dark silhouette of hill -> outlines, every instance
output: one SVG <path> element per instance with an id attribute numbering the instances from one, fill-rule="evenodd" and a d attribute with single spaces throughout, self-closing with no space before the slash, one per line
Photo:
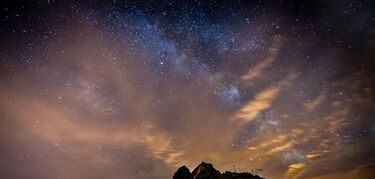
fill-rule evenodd
<path id="1" fill-rule="evenodd" d="M 242 172 L 240 173 L 227 171 L 223 173 L 222 173 L 214 168 L 212 164 L 203 162 L 195 168 L 192 172 L 185 166 L 180 167 L 173 175 L 173 179 L 265 179 L 263 178 L 258 176 L 251 173 L 246 172 Z"/>

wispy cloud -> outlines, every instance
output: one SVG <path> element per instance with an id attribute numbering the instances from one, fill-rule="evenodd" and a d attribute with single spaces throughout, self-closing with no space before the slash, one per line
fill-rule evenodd
<path id="1" fill-rule="evenodd" d="M 320 104 L 326 99 L 328 91 L 329 90 L 325 88 L 325 89 L 322 90 L 321 93 L 312 100 L 306 103 L 305 104 L 306 110 L 310 112 L 316 109 L 318 106 Z"/>
<path id="2" fill-rule="evenodd" d="M 296 78 L 296 74 L 292 72 L 290 74 L 276 85 L 274 85 L 270 86 L 263 90 L 257 93 L 256 93 L 255 97 L 244 105 L 240 110 L 235 113 L 233 118 L 229 120 L 235 121 L 246 122 L 254 120 L 257 115 L 262 111 L 267 109 L 271 107 L 273 101 L 274 102 L 275 101 L 280 91 L 281 86 L 287 85 Z"/>
<path id="3" fill-rule="evenodd" d="M 279 51 L 282 45 L 282 41 L 283 37 L 281 36 L 276 36 L 273 41 L 272 45 L 271 46 L 268 50 L 268 53 L 264 60 L 263 60 L 258 64 L 248 70 L 248 71 L 245 75 L 241 76 L 241 79 L 245 81 L 249 81 L 254 79 L 260 76 L 265 70 L 268 67 L 274 62 L 277 57 Z"/>
<path id="4" fill-rule="evenodd" d="M 246 104 L 236 113 L 232 119 L 232 120 L 244 122 L 254 120 L 258 113 L 270 107 L 272 103 L 275 99 L 280 89 L 276 86 L 272 86 L 260 92 L 255 96 L 253 100 L 251 100 Z"/>

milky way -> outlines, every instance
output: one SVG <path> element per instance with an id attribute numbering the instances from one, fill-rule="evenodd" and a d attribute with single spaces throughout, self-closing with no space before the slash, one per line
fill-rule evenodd
<path id="1" fill-rule="evenodd" d="M 301 1 L 249 2 L 175 2 L 171 1 L 145 2 L 98 1 L 84 2 L 51 1 L 4 2 L 1 6 L 0 33 L 0 178 L 65 179 L 122 178 L 126 179 L 171 178 L 177 167 L 184 165 L 192 168 L 202 161 L 213 163 L 220 170 L 233 170 L 256 171 L 262 169 L 261 175 L 267 178 L 371 178 L 375 170 L 375 124 L 374 91 L 375 7 L 373 1 L 323 1 L 305 2 Z"/>

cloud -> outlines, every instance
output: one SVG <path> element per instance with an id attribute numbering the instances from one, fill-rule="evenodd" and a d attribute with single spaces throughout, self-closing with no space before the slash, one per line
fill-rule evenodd
<path id="1" fill-rule="evenodd" d="M 260 112 L 270 107 L 272 102 L 274 101 L 280 89 L 276 86 L 272 86 L 260 92 L 255 96 L 253 100 L 250 101 L 246 104 L 236 113 L 232 119 L 232 120 L 236 121 L 247 122 L 253 120 L 258 114 Z"/>
<path id="2" fill-rule="evenodd" d="M 271 46 L 268 50 L 268 53 L 266 58 L 258 64 L 248 70 L 248 71 L 245 75 L 241 76 L 241 80 L 248 81 L 252 80 L 258 77 L 263 73 L 265 69 L 271 65 L 275 60 L 282 45 L 283 36 L 275 36 L 273 42 Z"/>
<path id="3" fill-rule="evenodd" d="M 306 166 L 304 163 L 294 163 L 296 164 L 292 164 L 288 166 L 288 169 L 285 175 L 286 178 L 290 178 L 294 179 L 299 178 L 299 175 L 303 170 Z"/>
<path id="4" fill-rule="evenodd" d="M 5 122 L 3 125 L 15 127 L 16 125 L 20 130 L 19 132 L 13 131 L 9 131 L 3 136 L 9 136 L 14 135 L 23 136 L 17 141 L 28 141 L 40 143 L 51 153 L 53 150 L 61 155 L 67 155 L 66 159 L 60 162 L 70 162 L 77 154 L 82 160 L 75 165 L 89 163 L 101 166 L 112 166 L 117 159 L 113 159 L 111 155 L 102 152 L 108 150 L 129 150 L 135 147 L 145 149 L 142 155 L 149 156 L 160 161 L 169 167 L 177 167 L 187 162 L 180 158 L 183 152 L 175 150 L 171 145 L 171 138 L 168 134 L 157 129 L 153 123 L 146 123 L 139 127 L 131 124 L 120 124 L 96 123 L 82 125 L 82 118 L 90 117 L 81 113 L 77 115 L 70 115 L 66 109 L 60 104 L 53 104 L 40 100 L 33 99 L 19 94 L 9 93 L 6 91 L 1 90 L 3 101 L 13 101 L 10 105 L 3 103 L 1 105 L 3 110 L 7 111 L 7 116 L 11 116 L 12 121 Z M 49 162 L 39 163 L 39 166 L 49 168 L 54 166 L 48 166 Z M 49 161 L 52 162 L 59 160 L 56 155 L 50 157 Z M 71 169 L 65 168 L 67 172 L 66 177 L 75 169 Z M 42 156 L 47 154 L 39 154 Z"/>
<path id="5" fill-rule="evenodd" d="M 254 98 L 248 102 L 239 110 L 235 113 L 234 117 L 229 120 L 233 121 L 246 122 L 254 120 L 257 115 L 261 112 L 271 107 L 273 101 L 274 102 L 275 101 L 280 91 L 281 86 L 287 86 L 292 81 L 296 78 L 296 75 L 292 72 L 277 85 L 270 86 L 263 90 L 257 93 L 256 94 Z"/>
<path id="6" fill-rule="evenodd" d="M 327 97 L 328 89 L 323 89 L 319 95 L 311 101 L 309 101 L 309 102 L 305 104 L 306 110 L 310 112 L 316 109 L 318 105 L 322 103 L 325 98 Z"/>

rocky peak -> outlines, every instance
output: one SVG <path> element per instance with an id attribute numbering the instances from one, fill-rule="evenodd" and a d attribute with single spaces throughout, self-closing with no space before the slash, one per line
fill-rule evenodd
<path id="1" fill-rule="evenodd" d="M 227 171 L 223 173 L 221 173 L 213 167 L 213 165 L 209 163 L 201 162 L 203 163 L 199 164 L 190 174 L 190 170 L 185 166 L 180 167 L 175 173 L 173 177 L 173 179 L 265 179 L 251 173 L 246 172 L 242 172 L 240 173 Z"/>
<path id="2" fill-rule="evenodd" d="M 193 175 L 191 174 L 189 169 L 185 166 L 183 166 L 179 168 L 178 169 L 175 173 L 173 177 L 173 179 L 192 179 Z"/>
<path id="3" fill-rule="evenodd" d="M 213 179 L 220 175 L 220 172 L 214 168 L 212 164 L 203 162 L 195 168 L 192 173 L 193 177 L 193 179 Z"/>

